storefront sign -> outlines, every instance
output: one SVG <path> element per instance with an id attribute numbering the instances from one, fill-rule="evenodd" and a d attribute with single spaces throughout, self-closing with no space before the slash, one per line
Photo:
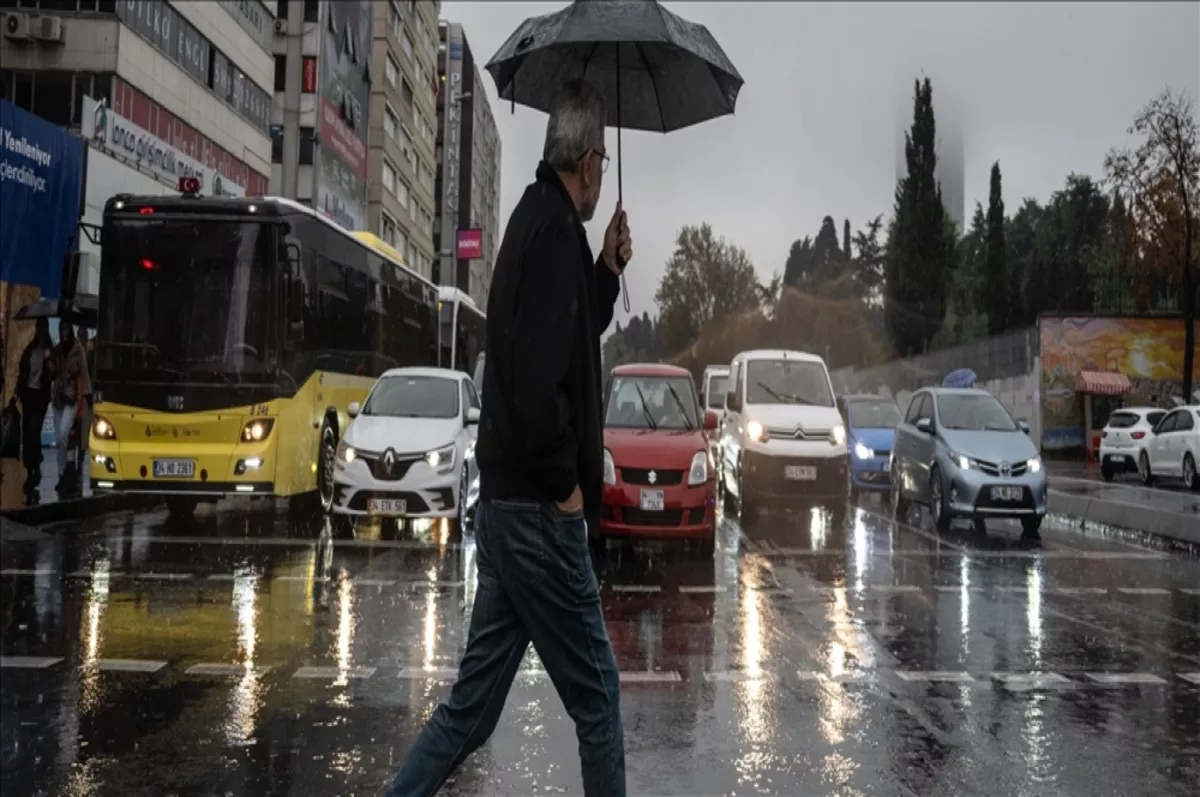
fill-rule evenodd
<path id="1" fill-rule="evenodd" d="M 119 158 L 150 170 L 167 185 L 176 186 L 180 177 L 195 177 L 200 181 L 202 194 L 209 196 L 245 196 L 245 188 L 174 147 L 90 97 L 84 96 L 83 101 L 83 133 L 92 143 Z"/>
<path id="2" fill-rule="evenodd" d="M 39 286 L 42 297 L 55 298 L 60 297 L 64 257 L 76 234 L 80 206 L 84 153 L 82 141 L 65 130 L 17 107 L 5 100 L 0 100 L 0 281 Z"/>
<path id="3" fill-rule="evenodd" d="M 221 0 L 221 4 L 248 34 L 268 53 L 272 51 L 274 32 L 275 17 L 267 7 L 259 0 Z"/>
<path id="4" fill-rule="evenodd" d="M 367 147 L 370 76 L 369 64 L 372 50 L 371 27 L 373 11 L 370 0 L 321 3 L 321 48 L 315 68 L 319 77 L 320 145 L 317 155 L 316 208 L 348 229 L 367 229 Z"/>
<path id="5" fill-rule="evenodd" d="M 311 94 L 316 92 L 317 88 L 317 62 L 315 57 L 309 56 L 305 56 L 302 62 L 302 93 L 306 93 Z"/>
<path id="6" fill-rule="evenodd" d="M 456 257 L 461 260 L 479 259 L 483 257 L 483 232 L 481 228 L 457 230 L 456 243 Z"/>

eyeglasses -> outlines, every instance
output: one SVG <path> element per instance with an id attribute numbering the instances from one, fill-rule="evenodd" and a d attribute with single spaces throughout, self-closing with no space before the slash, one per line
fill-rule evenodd
<path id="1" fill-rule="evenodd" d="M 602 160 L 602 174 L 607 172 L 607 169 L 609 165 L 610 159 L 606 152 L 594 148 L 586 151 L 580 159 L 586 158 L 589 154 L 597 154 Z"/>

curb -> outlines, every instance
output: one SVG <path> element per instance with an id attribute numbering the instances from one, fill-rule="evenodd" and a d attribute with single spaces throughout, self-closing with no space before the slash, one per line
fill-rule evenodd
<path id="1" fill-rule="evenodd" d="M 1200 516 L 1088 496 L 1061 492 L 1053 489 L 1048 489 L 1048 509 L 1051 513 L 1071 516 L 1090 524 L 1101 524 L 1149 534 L 1188 545 L 1200 547 Z"/>
<path id="2" fill-rule="evenodd" d="M 37 526 L 74 520 L 83 520 L 112 512 L 150 508 L 162 503 L 162 496 L 117 492 L 70 499 L 0 512 L 0 517 L 31 526 Z"/>

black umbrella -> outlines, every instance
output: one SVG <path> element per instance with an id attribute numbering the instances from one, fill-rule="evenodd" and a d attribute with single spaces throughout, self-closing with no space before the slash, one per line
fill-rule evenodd
<path id="1" fill-rule="evenodd" d="M 653 0 L 578 0 L 556 13 L 527 19 L 504 43 L 486 66 L 502 99 L 547 112 L 566 81 L 579 77 L 597 86 L 606 98 L 609 125 L 617 127 L 618 196 L 623 199 L 621 164 L 621 129 L 626 128 L 666 133 L 733 113 L 743 79 L 705 26 L 682 19 Z M 629 298 L 625 292 L 625 310 L 629 311 Z"/>
<path id="2" fill-rule="evenodd" d="M 62 321 L 95 329 L 98 321 L 98 297 L 88 294 L 81 294 L 70 300 L 65 300 L 42 298 L 20 308 L 14 315 L 14 320 L 34 320 L 40 318 L 58 318 Z"/>

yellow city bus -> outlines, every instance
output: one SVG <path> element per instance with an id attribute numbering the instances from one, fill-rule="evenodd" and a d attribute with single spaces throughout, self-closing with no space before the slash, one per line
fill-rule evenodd
<path id="1" fill-rule="evenodd" d="M 480 374 L 486 333 L 486 316 L 466 293 L 454 287 L 439 287 L 440 359 L 441 367 L 460 371 L 469 375 Z M 480 380 L 476 379 L 476 389 L 481 388 Z"/>
<path id="2" fill-rule="evenodd" d="M 351 401 L 362 401 L 376 377 L 390 367 L 438 365 L 438 290 L 406 267 L 399 253 L 369 233 L 350 233 L 298 202 L 279 198 L 138 197 L 119 194 L 106 203 L 101 234 L 100 316 L 96 340 L 95 411 L 90 437 L 90 474 L 94 490 L 162 494 L 172 515 L 190 515 L 198 502 L 236 496 L 302 498 L 316 496 L 327 510 L 333 499 L 332 464 Z"/>

